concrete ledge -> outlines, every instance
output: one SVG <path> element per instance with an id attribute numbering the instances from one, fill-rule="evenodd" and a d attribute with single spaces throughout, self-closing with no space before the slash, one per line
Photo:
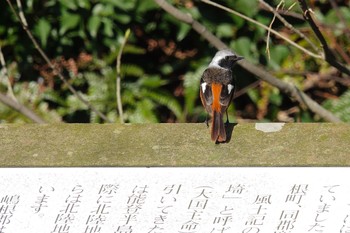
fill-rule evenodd
<path id="1" fill-rule="evenodd" d="M 231 138 L 229 142 L 224 144 L 215 144 L 210 140 L 209 129 L 204 124 L 106 124 L 102 125 L 92 124 L 67 124 L 45 125 L 32 124 L 20 125 L 0 125 L 0 166 L 7 167 L 30 166 L 350 166 L 350 124 L 331 124 L 327 123 L 271 125 L 259 124 L 241 124 L 229 126 Z M 276 132 L 266 132 L 270 129 Z"/>

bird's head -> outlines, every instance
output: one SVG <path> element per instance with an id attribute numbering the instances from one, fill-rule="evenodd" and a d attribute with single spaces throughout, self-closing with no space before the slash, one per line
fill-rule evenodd
<path id="1" fill-rule="evenodd" d="M 229 69 L 231 69 L 236 62 L 240 60 L 244 59 L 244 57 L 236 55 L 232 51 L 227 49 L 222 49 L 224 50 L 220 50 L 217 52 L 209 65 L 209 67 L 212 66 L 224 68 Z"/>

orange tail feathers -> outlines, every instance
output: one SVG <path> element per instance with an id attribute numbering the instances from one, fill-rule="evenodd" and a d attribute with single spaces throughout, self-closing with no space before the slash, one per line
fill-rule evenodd
<path id="1" fill-rule="evenodd" d="M 223 121 L 223 116 L 221 112 L 213 111 L 212 123 L 211 134 L 211 139 L 214 141 L 222 142 L 226 141 L 226 133 Z"/>

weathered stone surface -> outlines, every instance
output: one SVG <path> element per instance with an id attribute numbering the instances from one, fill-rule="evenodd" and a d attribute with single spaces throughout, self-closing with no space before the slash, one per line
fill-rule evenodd
<path id="1" fill-rule="evenodd" d="M 222 144 L 215 144 L 210 140 L 209 129 L 203 124 L 106 124 L 102 125 L 94 124 L 53 124 L 0 125 L 0 166 L 140 166 L 346 166 L 350 165 L 350 125 L 322 123 L 304 124 L 293 123 L 284 125 L 230 124 L 229 128 L 233 129 L 230 142 Z"/>

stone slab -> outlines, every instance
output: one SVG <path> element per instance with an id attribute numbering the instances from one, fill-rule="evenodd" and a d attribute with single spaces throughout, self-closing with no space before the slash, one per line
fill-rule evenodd
<path id="1" fill-rule="evenodd" d="M 215 144 L 210 139 L 209 130 L 203 122 L 196 124 L 78 124 L 50 124 L 0 125 L 0 166 L 4 167 L 61 166 L 108 166 L 240 166 L 350 166 L 350 124 L 315 123 L 305 124 L 292 123 L 286 124 L 275 123 L 271 124 L 257 123 L 229 125 L 229 143 Z"/>

